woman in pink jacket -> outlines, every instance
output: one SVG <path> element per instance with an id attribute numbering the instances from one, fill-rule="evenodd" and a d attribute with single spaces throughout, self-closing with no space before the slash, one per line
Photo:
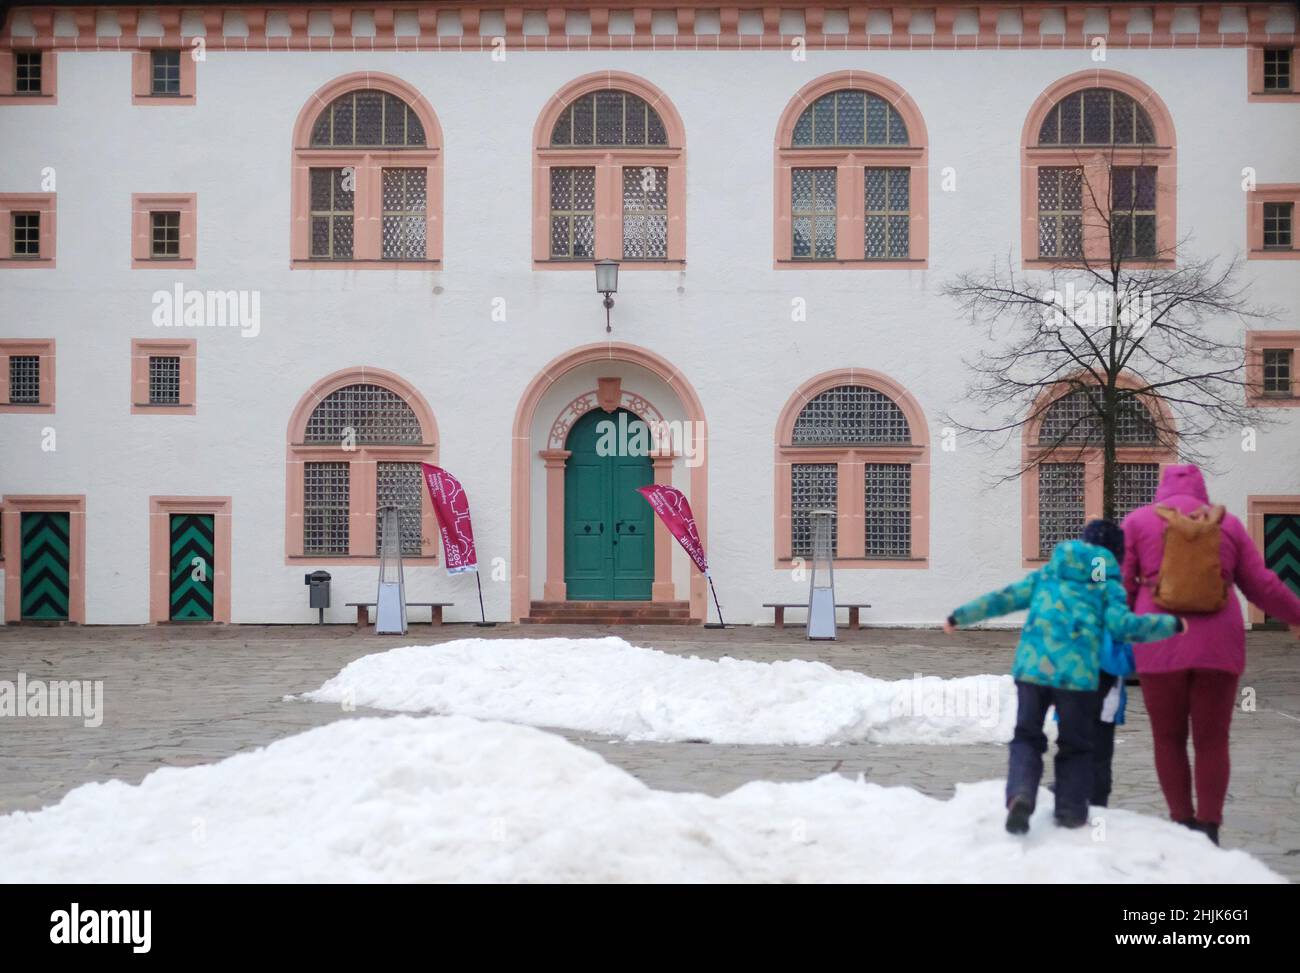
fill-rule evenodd
<path id="1" fill-rule="evenodd" d="M 1216 613 L 1186 615 L 1187 631 L 1170 639 L 1134 645 L 1136 664 L 1153 733 L 1156 771 L 1173 820 L 1205 832 L 1216 845 L 1229 778 L 1229 728 L 1237 697 L 1237 685 L 1245 664 L 1245 631 L 1240 603 L 1230 587 L 1228 600 Z M 1154 503 L 1131 512 L 1123 522 L 1126 544 L 1122 578 L 1134 611 L 1139 614 L 1164 612 L 1152 594 L 1163 556 L 1165 523 L 1155 511 L 1157 505 L 1169 506 L 1189 515 L 1210 503 L 1202 474 L 1195 465 L 1166 466 Z M 1300 625 L 1300 599 L 1269 569 L 1240 521 L 1229 513 L 1223 516 L 1220 561 L 1225 581 L 1240 588 L 1250 602 L 1293 626 Z M 1195 755 L 1195 806 L 1192 797 L 1192 775 L 1186 750 L 1190 725 Z"/>

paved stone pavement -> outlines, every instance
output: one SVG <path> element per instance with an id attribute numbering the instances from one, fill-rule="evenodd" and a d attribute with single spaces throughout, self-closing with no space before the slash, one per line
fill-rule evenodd
<path id="1" fill-rule="evenodd" d="M 333 705 L 283 702 L 282 695 L 314 689 L 353 658 L 394 647 L 468 637 L 596 636 L 607 633 L 595 627 L 449 625 L 435 629 L 417 624 L 404 640 L 364 634 L 345 626 L 305 627 L 276 626 L 0 628 L 0 679 L 104 679 L 106 700 L 103 726 L 86 729 L 78 719 L 0 717 L 0 813 L 45 807 L 79 784 L 116 778 L 135 783 L 157 768 L 209 762 L 348 715 Z M 949 796 L 955 782 L 1000 778 L 1005 772 L 1004 746 L 843 745 L 818 747 L 627 743 L 563 730 L 563 734 L 658 789 L 722 794 L 752 779 L 800 781 L 836 771 L 887 785 L 908 785 L 939 798 Z M 1233 730 L 1233 774 L 1223 837 L 1225 847 L 1243 847 L 1292 880 L 1300 879 L 1300 644 L 1286 632 L 1249 635 L 1249 667 L 1241 685 L 1255 689 L 1255 710 L 1237 712 Z M 797 629 L 739 628 L 724 631 L 674 627 L 621 627 L 615 632 L 634 643 L 713 659 L 726 655 L 763 661 L 803 658 L 884 678 L 908 678 L 914 674 L 951 676 L 1006 672 L 1016 634 L 1006 631 L 965 632 L 951 638 L 934 631 L 875 629 L 840 633 L 840 641 L 809 643 Z M 1166 811 L 1154 778 L 1148 722 L 1139 691 L 1130 691 L 1130 721 L 1117 735 L 1114 805 L 1162 816 Z"/>

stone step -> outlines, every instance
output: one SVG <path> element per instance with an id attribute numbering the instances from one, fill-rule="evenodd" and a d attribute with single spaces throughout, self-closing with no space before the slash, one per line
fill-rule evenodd
<path id="1" fill-rule="evenodd" d="M 698 625 L 698 621 L 692 618 L 675 616 L 668 617 L 624 615 L 603 615 L 531 615 L 520 620 L 521 624 L 563 625 L 658 626 L 664 625 L 673 626 Z"/>

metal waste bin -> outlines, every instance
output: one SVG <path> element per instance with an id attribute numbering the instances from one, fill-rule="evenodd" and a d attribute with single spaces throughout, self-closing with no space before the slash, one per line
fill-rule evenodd
<path id="1" fill-rule="evenodd" d="M 318 570 L 305 575 L 304 582 L 309 588 L 309 607 L 319 609 L 319 622 L 323 624 L 324 610 L 330 606 L 330 588 L 331 576 L 328 571 Z"/>

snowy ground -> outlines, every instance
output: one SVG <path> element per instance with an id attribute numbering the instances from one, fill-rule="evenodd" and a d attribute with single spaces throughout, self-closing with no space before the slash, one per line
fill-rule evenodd
<path id="1" fill-rule="evenodd" d="M 642 741 L 698 741 L 729 744 L 828 744 L 854 742 L 902 744 L 963 744 L 1008 741 L 1014 728 L 1016 701 L 1012 677 L 984 675 L 952 679 L 930 677 L 888 681 L 810 661 L 759 662 L 726 658 L 716 661 L 670 654 L 631 645 L 619 637 L 587 639 L 463 639 L 435 645 L 413 645 L 369 655 L 351 663 L 306 699 L 406 712 L 453 714 L 547 727 L 559 727 Z"/>
<path id="2" fill-rule="evenodd" d="M 721 798 L 654 791 L 592 753 L 541 729 L 455 717 L 345 719 L 206 766 L 157 770 L 136 787 L 116 781 L 80 786 L 52 808 L 0 817 L 0 882 L 359 882 L 370 881 L 609 882 L 1266 882 L 1282 880 L 1247 853 L 1215 849 L 1203 836 L 1164 821 L 1120 810 L 1107 810 L 1094 827 L 1067 832 L 1051 825 L 1051 798 L 1045 791 L 1029 837 L 1015 839 L 1003 832 L 1000 782 L 960 785 L 949 802 L 832 775 L 798 784 L 751 783 Z"/>

